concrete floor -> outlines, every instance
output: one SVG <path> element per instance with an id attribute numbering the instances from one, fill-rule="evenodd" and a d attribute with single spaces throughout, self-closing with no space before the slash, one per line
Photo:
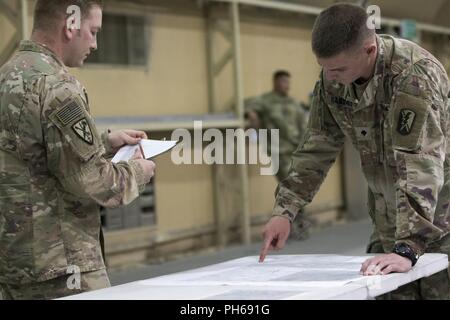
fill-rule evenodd
<path id="1" fill-rule="evenodd" d="M 276 254 L 328 254 L 359 255 L 365 253 L 365 247 L 371 233 L 371 222 L 367 220 L 359 221 L 337 225 L 319 230 L 311 234 L 308 239 L 300 241 L 289 241 L 284 250 Z M 145 265 L 141 265 L 119 270 L 109 269 L 110 280 L 112 285 L 117 285 L 183 271 L 202 267 L 246 256 L 259 255 L 259 251 L 261 247 L 262 243 L 256 243 L 246 246 L 234 246 L 219 251 L 215 250 L 211 250 L 198 254 L 159 264 Z"/>

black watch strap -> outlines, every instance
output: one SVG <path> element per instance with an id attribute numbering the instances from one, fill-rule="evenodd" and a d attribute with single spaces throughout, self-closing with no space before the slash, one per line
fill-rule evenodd
<path id="1" fill-rule="evenodd" d="M 404 243 L 399 243 L 395 245 L 394 248 L 393 252 L 403 257 L 407 258 L 412 261 L 412 266 L 414 266 L 417 262 L 419 258 L 419 255 L 408 245 Z"/>

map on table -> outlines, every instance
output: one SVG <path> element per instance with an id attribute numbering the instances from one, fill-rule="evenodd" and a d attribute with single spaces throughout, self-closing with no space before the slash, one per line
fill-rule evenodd
<path id="1" fill-rule="evenodd" d="M 339 286 L 365 278 L 359 274 L 362 263 L 369 257 L 332 255 L 275 255 L 266 258 L 265 263 L 258 263 L 258 257 L 246 257 L 190 271 L 173 274 L 142 281 L 139 282 L 144 285 L 156 285 L 160 286 L 169 285 L 204 286 L 215 286 L 219 285 L 234 286 L 250 285 L 255 286 L 298 287 L 320 287 Z"/>

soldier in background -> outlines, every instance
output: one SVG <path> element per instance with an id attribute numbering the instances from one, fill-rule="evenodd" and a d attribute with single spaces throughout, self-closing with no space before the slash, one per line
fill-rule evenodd
<path id="1" fill-rule="evenodd" d="M 306 129 L 308 117 L 305 108 L 289 96 L 291 76 L 288 71 L 280 70 L 274 73 L 273 78 L 273 90 L 258 97 L 250 98 L 245 101 L 245 108 L 248 127 L 259 129 L 279 129 L 279 169 L 276 176 L 279 183 L 288 176 L 292 154 L 300 143 Z M 297 239 L 303 238 L 307 237 L 311 223 L 303 214 L 298 216 L 293 225 L 292 236 Z M 270 154 L 271 142 L 269 142 L 267 148 Z"/>
<path id="2" fill-rule="evenodd" d="M 322 69 L 321 76 L 315 87 L 309 125 L 303 142 L 294 153 L 292 169 L 288 178 L 279 183 L 273 214 L 264 231 L 264 243 L 260 258 L 262 262 L 270 249 L 282 249 L 289 234 L 289 226 L 301 208 L 310 203 L 323 181 L 329 169 L 342 149 L 345 137 L 349 137 L 360 154 L 362 168 L 369 185 L 368 206 L 374 229 L 366 252 L 380 254 L 362 264 L 361 271 L 364 275 L 409 271 L 424 252 L 450 254 L 450 148 L 448 144 L 450 129 L 448 100 L 449 88 L 448 77 L 442 65 L 433 55 L 412 42 L 385 35 L 376 35 L 374 30 L 367 28 L 367 12 L 360 7 L 348 4 L 336 4 L 323 11 L 316 20 L 312 35 L 312 48 Z M 404 286 L 382 297 L 392 299 L 449 299 L 449 271 L 445 270 Z"/>
<path id="3" fill-rule="evenodd" d="M 154 174 L 155 163 L 140 158 L 137 153 L 132 161 L 114 164 L 106 159 L 125 144 L 135 144 L 147 136 L 144 132 L 131 130 L 98 133 L 90 113 L 88 96 L 84 87 L 68 72 L 67 67 L 80 67 L 91 51 L 97 48 L 96 36 L 102 25 L 102 3 L 97 0 L 38 0 L 35 7 L 33 32 L 30 41 L 23 41 L 18 51 L 0 70 L 0 290 L 4 299 L 51 299 L 110 286 L 102 255 L 99 237 L 101 227 L 99 205 L 110 208 L 128 204 L 136 198 Z M 81 28 L 70 29 L 67 25 L 67 8 L 71 5 L 77 5 L 81 10 Z"/>

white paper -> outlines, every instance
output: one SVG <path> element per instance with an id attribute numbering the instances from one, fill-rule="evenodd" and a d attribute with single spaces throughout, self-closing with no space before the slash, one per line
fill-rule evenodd
<path id="1" fill-rule="evenodd" d="M 127 145 L 121 148 L 116 154 L 111 161 L 114 163 L 121 161 L 127 161 L 131 159 L 134 155 L 136 150 L 141 147 L 144 153 L 144 158 L 149 159 L 154 157 L 169 150 L 174 147 L 177 143 L 177 141 L 153 140 L 146 139 L 142 139 L 139 144 L 135 145 Z"/>
<path id="2" fill-rule="evenodd" d="M 207 286 L 223 285 L 230 286 L 253 286 L 257 285 L 264 286 L 303 287 L 320 287 L 339 286 L 365 278 L 359 274 L 361 263 L 368 257 L 357 257 L 330 255 L 324 256 L 318 255 L 286 256 L 269 256 L 264 263 L 259 263 L 256 257 L 248 257 L 186 272 L 179 273 L 147 280 L 141 283 L 157 285 L 187 285 L 196 286 L 200 285 Z"/>

